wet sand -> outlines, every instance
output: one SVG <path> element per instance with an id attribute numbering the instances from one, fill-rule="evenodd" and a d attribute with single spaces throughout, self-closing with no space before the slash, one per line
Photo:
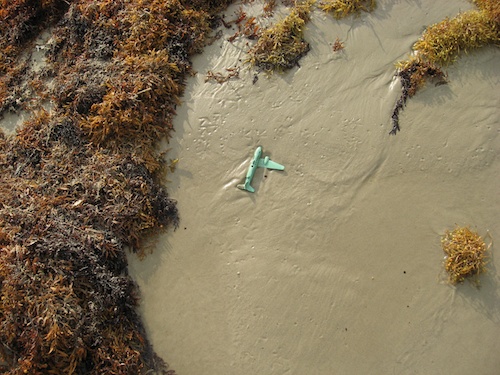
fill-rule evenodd
<path id="1" fill-rule="evenodd" d="M 168 192 L 177 199 L 182 221 L 178 230 L 150 240 L 155 252 L 142 262 L 130 255 L 130 271 L 140 286 L 142 297 L 141 312 L 154 348 L 180 374 L 248 375 L 253 374 L 497 374 L 500 363 L 496 348 L 500 335 L 500 262 L 494 245 L 488 273 L 482 276 L 480 290 L 467 283 L 453 288 L 444 282 L 440 236 L 457 225 L 470 225 L 484 236 L 488 230 L 494 239 L 499 239 L 500 130 L 498 48 L 486 48 L 464 57 L 447 69 L 450 84 L 436 87 L 430 85 L 411 99 L 400 117 L 401 133 L 390 137 L 390 115 L 401 89 L 394 77 L 394 62 L 405 57 L 426 26 L 473 7 L 468 1 L 381 1 L 373 13 L 338 21 L 315 10 L 304 37 L 311 43 L 311 51 L 288 73 L 267 78 L 264 74 L 252 85 L 254 71 L 243 69 L 239 79 L 220 84 L 204 81 L 206 70 L 221 71 L 245 60 L 245 41 L 232 44 L 220 39 L 193 60 L 198 75 L 190 79 L 175 121 L 175 134 L 168 157 L 180 159 L 176 172 L 169 175 Z M 286 166 L 285 172 L 257 170 L 253 182 L 255 195 L 235 188 L 243 180 L 255 148 L 260 145 L 271 159 Z M 345 50 L 333 53 L 332 45 L 338 36 L 345 44 Z"/>

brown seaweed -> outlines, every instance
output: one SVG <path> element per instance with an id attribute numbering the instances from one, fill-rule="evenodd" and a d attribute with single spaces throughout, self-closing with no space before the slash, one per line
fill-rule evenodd
<path id="1" fill-rule="evenodd" d="M 310 44 L 303 39 L 303 31 L 306 23 L 309 19 L 310 12 L 315 0 L 306 0 L 302 2 L 296 2 L 289 15 L 274 25 L 262 32 L 259 37 L 256 44 L 248 51 L 249 55 L 248 62 L 253 65 L 266 72 L 271 73 L 275 71 L 282 72 L 299 65 L 299 61 L 310 49 Z"/>
<path id="2" fill-rule="evenodd" d="M 335 18 L 339 19 L 344 18 L 352 14 L 358 14 L 362 11 L 369 12 L 373 11 L 376 7 L 376 0 L 323 0 L 320 4 L 320 8 L 324 11 L 332 14 Z"/>
<path id="3" fill-rule="evenodd" d="M 226 74 L 219 72 L 207 71 L 205 78 L 205 82 L 211 81 L 215 81 L 220 84 L 224 83 L 233 78 L 239 78 L 240 67 L 233 67 L 231 68 L 226 68 L 226 70 L 227 74 Z"/>
<path id="4" fill-rule="evenodd" d="M 144 237 L 163 229 L 177 227 L 179 219 L 176 204 L 161 183 L 162 171 L 169 167 L 156 147 L 160 139 L 168 139 L 173 131 L 172 120 L 184 89 L 185 76 L 191 73 L 190 56 L 202 50 L 213 23 L 214 15 L 231 1 L 174 0 L 92 1 L 0 1 L 0 29 L 7 38 L 0 40 L 0 110 L 36 110 L 30 120 L 26 122 L 11 136 L 0 136 L 0 374 L 109 374 L 174 373 L 154 352 L 137 311 L 140 291 L 127 272 L 126 250 L 130 249 L 142 257 L 146 254 L 143 242 Z M 36 74 L 30 71 L 23 53 L 28 53 L 32 42 L 42 30 L 49 26 L 53 27 L 46 68 Z M 22 98 L 29 94 L 30 100 L 36 97 L 39 105 L 27 108 Z M 40 104 L 48 98 L 53 102 L 49 113 Z M 14 90 L 19 84 L 27 86 L 21 90 Z"/>
<path id="5" fill-rule="evenodd" d="M 414 95 L 418 90 L 424 86 L 428 78 L 438 78 L 438 83 L 444 83 L 445 74 L 442 69 L 456 60 L 462 53 L 466 53 L 487 45 L 497 45 L 500 41 L 500 2 L 496 0 L 475 0 L 474 2 L 480 9 L 463 12 L 452 18 L 447 18 L 436 24 L 427 27 L 420 39 L 413 45 L 414 55 L 408 59 L 397 64 L 397 75 L 400 79 L 402 88 L 401 96 L 397 101 L 391 117 L 392 121 L 392 129 L 389 134 L 395 134 L 400 130 L 399 123 L 399 114 L 404 107 L 408 98 Z"/>
<path id="6" fill-rule="evenodd" d="M 478 276 L 485 271 L 487 260 L 487 252 L 489 248 L 479 234 L 473 231 L 468 227 L 457 227 L 452 231 L 447 231 L 441 240 L 442 247 L 445 254 L 445 268 L 448 274 L 448 281 L 453 285 L 460 283 L 467 279 L 471 281 L 474 285 L 479 286 L 479 281 Z"/>
<path id="7" fill-rule="evenodd" d="M 399 121 L 399 115 L 401 110 L 403 110 L 406 104 L 407 100 L 416 94 L 417 90 L 421 88 L 429 78 L 436 80 L 436 84 L 442 84 L 446 83 L 446 77 L 443 71 L 435 65 L 416 59 L 412 59 L 404 63 L 397 74 L 400 80 L 402 88 L 402 93 L 396 104 L 391 117 L 392 121 L 392 127 L 390 134 L 394 135 L 400 130 Z"/>

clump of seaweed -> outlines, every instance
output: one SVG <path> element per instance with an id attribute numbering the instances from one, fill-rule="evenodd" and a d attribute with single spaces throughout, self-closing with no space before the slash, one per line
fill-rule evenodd
<path id="1" fill-rule="evenodd" d="M 400 63 L 397 75 L 399 77 L 402 87 L 402 93 L 396 104 L 392 114 L 392 129 L 389 133 L 394 135 L 400 130 L 399 121 L 399 114 L 406 104 L 407 100 L 416 94 L 417 90 L 424 86 L 425 82 L 430 78 L 434 79 L 438 85 L 446 83 L 446 76 L 442 70 L 436 65 L 417 58 L 413 58 Z"/>
<path id="2" fill-rule="evenodd" d="M 32 55 L 28 52 L 21 56 L 33 43 L 40 31 L 56 23 L 68 8 L 69 3 L 62 0 L 49 0 L 35 3 L 27 0 L 0 0 L 0 116 L 6 111 L 16 112 L 31 106 L 30 97 L 34 89 L 30 84 L 31 79 L 28 67 Z"/>
<path id="3" fill-rule="evenodd" d="M 460 53 L 467 53 L 472 50 L 490 44 L 496 43 L 500 40 L 499 35 L 499 31 L 497 23 L 491 18 L 490 13 L 484 10 L 471 10 L 460 14 L 453 18 L 447 18 L 442 21 L 427 28 L 420 39 L 414 44 L 413 48 L 421 59 L 443 66 L 449 65 L 454 62 Z"/>
<path id="4" fill-rule="evenodd" d="M 41 30 L 56 22 L 68 8 L 70 2 L 62 0 L 48 0 L 39 2 L 35 2 L 28 0 L 1 0 L 0 3 L 0 39 L 0 75 L 2 76 L 7 73 L 10 69 L 15 68 L 15 63 L 19 54 L 26 46 L 26 45 L 34 40 Z"/>
<path id="5" fill-rule="evenodd" d="M 496 23 L 497 27 L 500 26 L 500 4 L 498 1 L 492 0 L 472 0 L 474 4 L 475 4 L 479 7 L 478 8 L 485 12 L 492 21 Z"/>
<path id="6" fill-rule="evenodd" d="M 240 8 L 238 12 L 237 17 L 235 20 L 227 22 L 223 22 L 226 28 L 231 27 L 231 24 L 236 24 L 238 29 L 232 36 L 228 38 L 228 42 L 232 42 L 238 38 L 239 36 L 243 36 L 250 40 L 254 40 L 258 38 L 260 34 L 260 27 L 257 23 L 256 17 L 247 17 L 247 14 Z"/>
<path id="7" fill-rule="evenodd" d="M 339 19 L 344 18 L 352 14 L 358 14 L 362 11 L 369 12 L 373 11 L 376 7 L 376 0 L 325 0 L 320 3 L 319 7 L 324 11 L 332 14 L 335 18 Z"/>
<path id="8" fill-rule="evenodd" d="M 345 45 L 343 41 L 342 41 L 337 37 L 333 44 L 332 49 L 334 52 L 338 52 L 343 50 L 345 47 Z"/>
<path id="9" fill-rule="evenodd" d="M 154 144 L 160 137 L 168 137 L 172 127 L 172 119 L 184 89 L 184 81 L 191 68 L 189 56 L 200 51 L 210 30 L 210 14 L 205 11 L 185 7 L 181 1 L 137 0 L 134 4 L 126 6 L 122 2 L 104 1 L 97 7 L 94 3 L 83 2 L 70 8 L 61 23 L 61 28 L 56 31 L 54 41 L 49 57 L 56 67 L 60 81 L 53 95 L 63 96 L 66 110 L 70 110 L 69 115 L 80 114 L 77 123 L 94 144 L 124 154 L 132 154 L 133 159 L 142 161 L 152 172 L 162 164 L 161 156 L 156 151 Z M 97 34 L 101 35 L 101 42 L 96 44 Z M 109 53 L 102 53 L 109 48 L 115 48 Z M 68 64 L 68 60 L 76 62 Z"/>
<path id="10" fill-rule="evenodd" d="M 438 78 L 440 83 L 445 82 L 442 68 L 454 62 L 461 53 L 467 53 L 478 48 L 488 45 L 494 45 L 500 43 L 500 3 L 496 0 L 479 0 L 474 1 L 481 9 L 464 12 L 451 19 L 447 18 L 442 21 L 427 28 L 420 39 L 413 45 L 414 55 L 407 60 L 399 62 L 397 66 L 398 70 L 397 75 L 401 79 L 402 87 L 402 93 L 396 104 L 392 114 L 392 129 L 389 134 L 395 134 L 400 130 L 399 123 L 399 113 L 404 107 L 408 98 L 414 95 L 425 83 L 428 78 Z"/>
<path id="11" fill-rule="evenodd" d="M 200 51 L 209 32 L 214 15 L 231 1 L 191 0 L 144 0 L 118 1 L 54 0 L 50 1 L 2 1 L 0 9 L 0 31 L 9 37 L 0 40 L 0 109 L 21 103 L 25 90 L 15 90 L 15 86 L 24 81 L 27 74 L 23 54 L 30 42 L 46 26 L 53 25 L 52 40 L 47 57 L 47 68 L 30 76 L 34 90 L 50 78 L 50 96 L 53 106 L 50 112 L 39 110 L 11 136 L 0 136 L 0 374 L 118 374 L 173 373 L 152 349 L 137 311 L 139 290 L 128 274 L 126 250 L 130 249 L 141 257 L 145 255 L 143 238 L 164 228 L 176 228 L 179 219 L 176 204 L 161 184 L 161 168 L 174 168 L 176 161 L 166 164 L 156 146 L 160 138 L 170 138 L 175 108 L 183 91 L 185 76 L 191 73 L 190 55 Z M 3 32 L 14 26 L 12 19 L 20 29 L 9 34 Z M 46 100 L 45 94 L 37 98 L 39 103 Z"/>
<path id="12" fill-rule="evenodd" d="M 42 112 L 23 126 L 12 141 L 3 141 L 1 145 L 0 224 L 3 240 L 0 256 L 0 340 L 2 344 L 0 355 L 6 364 L 1 370 L 10 373 L 41 373 L 46 369 L 55 374 L 119 374 L 138 373 L 154 368 L 160 371 L 166 366 L 155 355 L 147 341 L 142 323 L 135 309 L 138 303 L 137 287 L 128 275 L 125 251 L 128 247 L 142 255 L 141 239 L 146 233 L 178 224 L 177 210 L 174 202 L 143 165 L 90 146 L 81 130 L 66 117 L 54 117 L 46 112 Z"/>
<path id="13" fill-rule="evenodd" d="M 268 17 L 272 16 L 277 5 L 276 0 L 266 0 L 263 7 L 264 15 L 264 16 Z"/>
<path id="14" fill-rule="evenodd" d="M 253 65 L 268 73 L 275 71 L 284 71 L 292 68 L 298 65 L 298 61 L 308 52 L 310 48 L 309 44 L 303 38 L 303 33 L 304 27 L 309 18 L 310 11 L 316 0 L 307 0 L 303 2 L 296 3 L 288 16 L 271 27 L 263 31 L 256 44 L 248 52 L 250 56 L 248 61 Z"/>
<path id="15" fill-rule="evenodd" d="M 452 231 L 447 230 L 441 241 L 442 247 L 446 255 L 445 262 L 445 268 L 448 273 L 448 279 L 451 284 L 455 285 L 462 282 L 466 279 L 471 280 L 475 285 L 479 284 L 477 276 L 484 272 L 487 260 L 487 251 L 490 247 L 485 245 L 485 241 L 477 233 L 472 231 L 467 227 L 458 227 Z"/>
<path id="16" fill-rule="evenodd" d="M 239 67 L 234 67 L 230 68 L 226 68 L 227 75 L 220 72 L 214 72 L 210 70 L 206 72 L 205 82 L 211 81 L 215 81 L 220 84 L 221 84 L 228 81 L 232 78 L 239 78 L 239 71 L 240 71 Z"/>

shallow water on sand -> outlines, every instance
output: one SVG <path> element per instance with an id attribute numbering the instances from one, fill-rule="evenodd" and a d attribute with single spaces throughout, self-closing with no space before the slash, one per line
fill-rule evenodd
<path id="1" fill-rule="evenodd" d="M 410 100 L 400 119 L 402 131 L 389 137 L 391 112 L 401 89 L 393 77 L 395 61 L 405 58 L 425 26 L 473 7 L 469 2 L 421 1 L 381 2 L 374 13 L 339 21 L 315 11 L 305 34 L 312 50 L 300 62 L 301 66 L 283 75 L 263 76 L 252 85 L 253 71 L 242 69 L 239 79 L 220 84 L 203 81 L 206 70 L 221 71 L 245 60 L 247 47 L 218 40 L 193 61 L 198 74 L 190 80 L 175 122 L 176 131 L 169 156 L 180 159 L 176 172 L 168 176 L 170 194 L 178 200 L 182 223 L 177 231 L 155 238 L 154 253 L 141 262 L 130 256 L 130 270 L 142 291 L 141 311 L 155 349 L 180 374 L 491 374 L 500 368 L 496 347 L 500 336 L 500 262 L 494 253 L 479 290 L 466 283 L 454 288 L 443 282 L 440 236 L 456 225 L 470 225 L 484 235 L 488 231 L 494 239 L 500 238 L 499 195 L 500 172 L 499 49 L 490 47 L 464 57 L 448 69 L 449 85 L 427 87 Z M 260 145 L 271 159 L 286 166 L 285 172 L 257 170 L 253 182 L 255 195 L 236 189 L 244 177 L 255 148 Z M 338 36 L 345 44 L 345 50 L 333 53 L 332 44 Z"/>

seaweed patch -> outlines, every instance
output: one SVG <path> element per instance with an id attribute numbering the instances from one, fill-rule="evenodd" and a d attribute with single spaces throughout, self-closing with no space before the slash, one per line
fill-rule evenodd
<path id="1" fill-rule="evenodd" d="M 443 84 L 447 83 L 445 74 L 437 65 L 414 58 L 404 62 L 401 62 L 397 74 L 400 80 L 402 88 L 402 92 L 393 110 L 392 117 L 392 127 L 390 134 L 395 134 L 400 131 L 399 120 L 400 111 L 404 109 L 407 101 L 410 98 L 422 87 L 423 87 L 426 81 L 431 78 L 435 80 L 437 84 Z"/>
<path id="2" fill-rule="evenodd" d="M 487 252 L 490 246 L 486 245 L 484 239 L 477 233 L 466 227 L 458 227 L 452 231 L 447 231 L 441 240 L 442 247 L 445 254 L 445 268 L 448 274 L 448 281 L 453 285 L 460 283 L 467 279 L 477 286 L 479 286 L 478 276 L 485 272 L 485 268 L 487 261 Z"/>
<path id="3" fill-rule="evenodd" d="M 309 19 L 309 15 L 316 0 L 307 0 L 303 2 L 297 2 L 292 9 L 289 15 L 269 28 L 263 31 L 256 43 L 249 51 L 249 57 L 248 61 L 253 65 L 268 73 L 276 71 L 284 71 L 299 65 L 299 60 L 310 50 L 310 46 L 303 38 L 303 32 L 305 24 Z"/>
<path id="4" fill-rule="evenodd" d="M 126 250 L 130 249 L 141 257 L 146 254 L 142 241 L 146 236 L 167 228 L 176 228 L 179 220 L 176 204 L 161 183 L 163 172 L 175 169 L 176 159 L 167 164 L 156 147 L 160 139 L 170 139 L 176 107 L 184 90 L 185 77 L 191 73 L 190 56 L 202 50 L 215 15 L 232 1 L 173 0 L 95 1 L 70 1 L 0 1 L 0 29 L 5 37 L 0 42 L 0 112 L 27 110 L 33 114 L 12 136 L 0 135 L 0 372 L 7 374 L 109 374 L 174 373 L 154 352 L 137 311 L 140 291 L 127 272 Z M 39 73 L 30 69 L 30 51 L 37 35 L 51 26 L 45 67 Z M 42 102 L 51 101 L 51 110 L 44 110 Z"/>
<path id="5" fill-rule="evenodd" d="M 227 75 L 220 72 L 207 71 L 205 78 L 205 82 L 211 81 L 215 81 L 220 84 L 221 84 L 228 81 L 233 78 L 235 79 L 239 78 L 240 67 L 234 67 L 230 68 L 226 68 Z"/>
<path id="6" fill-rule="evenodd" d="M 437 78 L 439 83 L 446 83 L 445 74 L 442 69 L 456 60 L 461 53 L 466 53 L 487 45 L 497 45 L 500 41 L 500 3 L 496 0 L 475 0 L 474 3 L 480 8 L 461 13 L 453 18 L 447 18 L 442 21 L 427 28 L 421 37 L 413 46 L 414 53 L 408 60 L 397 63 L 397 71 L 396 75 L 401 79 L 402 93 L 396 104 L 391 117 L 392 121 L 392 128 L 389 134 L 395 134 L 400 130 L 399 121 L 399 114 L 404 107 L 408 98 L 414 95 L 425 83 L 430 78 Z"/>
<path id="7" fill-rule="evenodd" d="M 352 14 L 358 15 L 362 11 L 369 12 L 373 11 L 376 7 L 376 0 L 325 0 L 320 3 L 319 7 L 324 11 L 331 14 L 338 19 L 344 18 Z"/>

